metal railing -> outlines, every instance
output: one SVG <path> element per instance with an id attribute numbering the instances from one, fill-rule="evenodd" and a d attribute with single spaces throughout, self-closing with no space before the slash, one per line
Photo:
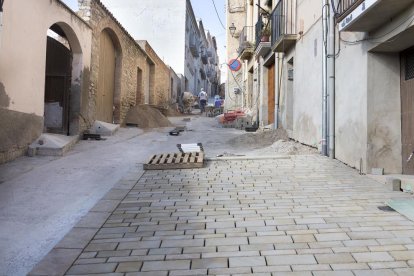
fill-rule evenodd
<path id="1" fill-rule="evenodd" d="M 238 51 L 239 55 L 244 51 L 247 49 L 252 49 L 253 47 L 253 39 L 254 41 L 253 34 L 253 26 L 245 26 L 241 32 L 240 34 L 239 41 L 239 47 Z"/>
<path id="2" fill-rule="evenodd" d="M 256 49 L 260 43 L 262 39 L 263 33 L 266 26 L 266 24 L 263 19 L 263 16 L 259 16 L 258 20 L 255 26 L 255 29 L 256 45 Z"/>
<path id="3" fill-rule="evenodd" d="M 284 35 L 296 35 L 296 0 L 280 0 L 274 9 L 271 14 L 271 42 L 272 46 Z"/>
<path id="4" fill-rule="evenodd" d="M 344 18 L 350 13 L 360 4 L 365 1 L 363 0 L 342 0 L 339 2 L 338 11 L 338 21 L 340 21 Z"/>

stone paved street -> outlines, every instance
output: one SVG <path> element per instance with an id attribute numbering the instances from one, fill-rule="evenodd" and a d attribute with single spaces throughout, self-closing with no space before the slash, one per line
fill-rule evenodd
<path id="1" fill-rule="evenodd" d="M 397 213 L 378 209 L 388 199 L 410 196 L 400 192 L 389 192 L 385 186 L 357 173 L 339 162 L 315 155 L 283 157 L 270 159 L 221 160 L 209 161 L 204 169 L 187 170 L 132 172 L 107 194 L 49 254 L 31 273 L 31 275 L 85 275 L 89 274 L 118 275 L 311 275 L 317 276 L 334 275 L 414 275 L 414 223 Z"/>

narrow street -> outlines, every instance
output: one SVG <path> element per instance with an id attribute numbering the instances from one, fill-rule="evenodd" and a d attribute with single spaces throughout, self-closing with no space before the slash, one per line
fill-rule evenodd
<path id="1" fill-rule="evenodd" d="M 233 147 L 228 141 L 241 141 L 246 132 L 229 128 L 219 128 L 215 119 L 202 116 L 192 116 L 190 121 L 184 122 L 182 117 L 170 118 L 177 125 L 186 125 L 187 130 L 179 136 L 168 136 L 169 127 L 145 131 L 134 128 L 121 128 L 117 134 L 104 141 L 80 141 L 69 154 L 61 158 L 39 157 L 24 157 L 0 167 L 1 222 L 1 256 L 1 275 L 25 275 L 38 263 L 30 275 L 83 275 L 97 273 L 116 273 L 111 275 L 218 275 L 225 274 L 284 275 L 288 272 L 304 271 L 303 275 L 326 275 L 319 271 L 340 270 L 349 273 L 344 275 L 364 275 L 371 269 L 378 269 L 391 275 L 411 275 L 412 262 L 406 262 L 412 258 L 414 223 L 395 212 L 388 212 L 377 209 L 389 198 L 407 197 L 407 194 L 388 191 L 385 186 L 359 174 L 341 162 L 316 155 L 277 155 L 271 147 L 252 150 L 255 144 Z M 205 168 L 186 170 L 143 171 L 142 165 L 152 153 L 177 152 L 176 143 L 202 142 L 208 159 Z M 227 156 L 219 160 L 215 157 L 220 154 Z"/>

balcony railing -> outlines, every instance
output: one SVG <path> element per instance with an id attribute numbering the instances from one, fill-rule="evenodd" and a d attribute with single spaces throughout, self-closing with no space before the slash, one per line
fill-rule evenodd
<path id="1" fill-rule="evenodd" d="M 199 44 L 198 40 L 195 36 L 191 36 L 190 39 L 189 43 L 189 47 L 191 52 L 194 57 L 199 57 L 199 49 L 198 44 Z"/>
<path id="2" fill-rule="evenodd" d="M 342 0 L 339 2 L 338 15 L 338 21 L 340 21 L 344 18 L 350 13 L 360 4 L 365 1 L 363 0 Z"/>
<path id="3" fill-rule="evenodd" d="M 208 56 L 206 51 L 204 51 L 201 53 L 201 57 L 202 63 L 206 65 L 207 63 L 208 65 Z"/>
<path id="4" fill-rule="evenodd" d="M 259 46 L 260 42 L 269 42 L 269 40 L 267 40 L 270 36 L 270 28 L 269 24 L 271 24 L 267 22 L 263 16 L 260 16 L 255 26 L 256 49 Z"/>
<path id="5" fill-rule="evenodd" d="M 239 41 L 239 45 L 238 52 L 241 59 L 249 59 L 253 53 L 254 49 L 254 44 L 253 39 L 254 41 L 253 32 L 253 27 L 251 26 L 245 26 L 241 32 L 240 34 Z"/>
<path id="6" fill-rule="evenodd" d="M 296 0 L 280 0 L 272 12 L 271 17 L 271 41 L 272 49 L 278 52 L 284 52 L 294 44 L 296 40 Z"/>

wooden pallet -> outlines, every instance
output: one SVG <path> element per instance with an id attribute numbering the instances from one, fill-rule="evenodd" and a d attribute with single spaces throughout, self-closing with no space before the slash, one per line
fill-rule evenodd
<path id="1" fill-rule="evenodd" d="M 151 156 L 148 162 L 144 164 L 144 170 L 162 170 L 179 169 L 183 169 L 202 168 L 204 164 L 204 152 L 192 152 L 190 153 L 176 153 L 160 154 Z"/>

